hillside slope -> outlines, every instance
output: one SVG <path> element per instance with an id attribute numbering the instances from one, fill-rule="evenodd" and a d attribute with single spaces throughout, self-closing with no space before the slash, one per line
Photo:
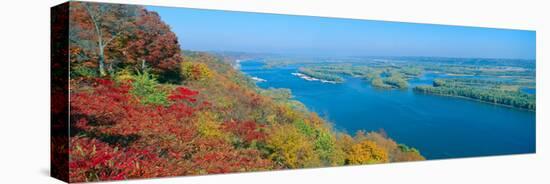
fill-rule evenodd
<path id="1" fill-rule="evenodd" d="M 96 49 L 88 48 L 88 43 L 96 37 L 75 37 L 71 46 L 70 112 L 71 125 L 69 172 L 71 182 L 94 181 L 236 172 L 380 163 L 419 160 L 424 159 L 417 150 L 397 143 L 382 133 L 360 131 L 354 136 L 334 130 L 327 121 L 310 111 L 299 102 L 292 100 L 290 91 L 282 89 L 260 89 L 249 79 L 221 59 L 207 53 L 189 51 L 174 55 L 173 50 L 179 47 L 177 40 L 156 14 L 138 6 L 120 5 L 104 5 L 100 8 L 93 4 L 74 2 L 74 16 L 87 9 L 77 7 L 88 6 L 88 11 L 101 10 L 103 14 L 109 14 L 109 8 L 131 10 L 135 10 L 138 14 L 128 14 L 127 20 L 138 25 L 130 30 L 139 32 L 137 37 L 118 35 L 104 53 L 96 53 Z M 74 28 L 85 29 L 90 28 L 91 22 L 81 17 L 72 21 Z M 106 23 L 105 30 L 115 29 L 110 27 Z M 169 49 L 169 53 L 158 52 Z M 156 42 L 158 37 L 164 42 Z"/>

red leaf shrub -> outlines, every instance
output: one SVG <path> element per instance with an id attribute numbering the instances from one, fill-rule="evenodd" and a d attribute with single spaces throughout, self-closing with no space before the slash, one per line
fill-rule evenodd
<path id="1" fill-rule="evenodd" d="M 125 114 L 126 110 L 130 108 L 132 104 L 136 102 L 128 93 L 130 86 L 125 84 L 115 85 L 111 80 L 103 79 L 96 80 L 94 91 L 91 93 L 83 92 L 75 93 L 71 93 L 70 98 L 71 116 L 84 116 L 88 118 L 88 121 L 98 124 L 111 124 L 121 119 Z"/>
<path id="2" fill-rule="evenodd" d="M 240 121 L 229 121 L 223 124 L 223 128 L 224 130 L 232 133 L 241 138 L 244 142 L 249 143 L 256 140 L 257 141 L 261 141 L 265 140 L 266 134 L 262 131 L 263 125 L 259 125 L 255 122 L 251 121 L 238 122 Z"/>
<path id="3" fill-rule="evenodd" d="M 163 164 L 164 160 L 154 153 L 151 148 L 138 149 L 132 148 L 124 149 L 112 148 L 107 144 L 95 139 L 76 137 L 71 138 L 69 153 L 70 155 L 69 165 L 70 171 L 70 181 L 75 182 L 113 180 L 118 180 L 132 178 L 143 178 L 160 176 L 164 175 Z"/>
<path id="4" fill-rule="evenodd" d="M 78 91 L 71 93 L 71 126 L 80 130 L 71 137 L 70 154 L 70 181 L 91 181 L 164 176 L 173 176 L 212 173 L 219 173 L 271 169 L 273 165 L 269 159 L 264 158 L 258 150 L 236 148 L 225 139 L 207 138 L 199 136 L 198 125 L 193 119 L 195 112 L 211 106 L 209 102 L 202 102 L 197 106 L 195 97 L 199 92 L 182 87 L 177 88 L 168 96 L 171 101 L 169 106 L 155 105 L 145 105 L 141 103 L 130 94 L 131 84 L 118 84 L 106 79 L 100 79 L 93 82 L 91 89 Z M 257 140 L 262 140 L 266 137 L 259 127 L 253 121 L 245 122 L 231 121 L 221 128 L 238 136 L 248 143 Z"/>
<path id="5" fill-rule="evenodd" d="M 91 92 L 80 92 L 71 94 L 71 116 L 76 117 L 85 117 L 86 123 L 79 118 L 73 120 L 75 125 L 79 128 L 90 128 L 89 124 L 98 125 L 108 125 L 110 126 L 93 127 L 102 133 L 123 135 L 140 134 L 150 134 L 169 133 L 181 126 L 186 126 L 182 123 L 184 119 L 192 115 L 195 110 L 183 101 L 192 102 L 196 101 L 190 97 L 199 93 L 182 87 L 177 88 L 172 94 L 170 98 L 174 102 L 167 107 L 161 106 L 149 106 L 141 104 L 135 97 L 128 93 L 131 88 L 130 84 L 115 84 L 113 81 L 105 79 L 99 79 Z"/>
<path id="6" fill-rule="evenodd" d="M 222 173 L 246 171 L 254 171 L 272 169 L 273 164 L 271 160 L 262 158 L 260 151 L 253 149 L 243 149 L 235 150 L 230 144 L 223 140 L 217 139 L 202 139 L 197 141 L 198 152 L 194 154 L 191 160 L 193 160 L 193 170 L 199 173 L 191 173 L 193 174 L 216 173 Z"/>
<path id="7" fill-rule="evenodd" d="M 190 90 L 186 88 L 182 87 L 177 87 L 172 94 L 168 96 L 169 99 L 173 101 L 178 101 L 182 100 L 190 102 L 194 102 L 197 100 L 194 98 L 192 98 L 198 94 L 198 92 L 196 91 Z"/>

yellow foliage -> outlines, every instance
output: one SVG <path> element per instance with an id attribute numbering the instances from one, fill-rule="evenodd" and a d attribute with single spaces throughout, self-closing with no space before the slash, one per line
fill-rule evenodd
<path id="1" fill-rule="evenodd" d="M 343 151 L 347 153 L 351 152 L 351 148 L 354 144 L 354 140 L 349 134 L 345 133 L 338 133 L 337 141 L 336 145 L 340 147 Z"/>
<path id="2" fill-rule="evenodd" d="M 200 112 L 195 116 L 199 134 L 204 137 L 213 138 L 224 138 L 228 136 L 225 133 L 220 130 L 220 125 L 216 120 L 217 118 L 215 114 L 210 112 Z"/>
<path id="3" fill-rule="evenodd" d="M 283 124 L 285 125 L 276 126 L 273 128 L 267 140 L 268 147 L 274 151 L 270 156 L 271 159 L 280 163 L 281 163 L 290 168 L 299 168 L 320 166 L 319 158 L 316 154 L 314 150 L 314 145 L 297 129 L 293 125 L 287 124 Z"/>
<path id="4" fill-rule="evenodd" d="M 331 155 L 329 164 L 332 166 L 340 166 L 345 164 L 346 157 L 347 155 L 344 151 L 343 149 L 339 149 L 337 148 L 342 148 L 337 146 L 336 147 L 336 148 Z"/>
<path id="5" fill-rule="evenodd" d="M 350 164 L 365 164 L 380 163 L 384 163 L 389 161 L 387 152 L 383 149 L 378 147 L 373 141 L 368 140 L 364 140 L 352 146 L 350 152 L 348 156 L 348 160 Z"/>
<path id="6" fill-rule="evenodd" d="M 383 149 L 387 151 L 390 162 L 411 161 L 422 160 L 426 160 L 416 149 L 410 148 L 404 145 L 400 145 L 390 138 L 389 138 L 383 133 L 374 132 L 370 132 L 365 135 L 364 132 L 360 135 L 359 139 L 368 140 L 375 142 L 378 147 Z"/>
<path id="7" fill-rule="evenodd" d="M 280 115 L 277 117 L 281 119 L 281 122 L 293 122 L 293 121 L 298 119 L 302 119 L 298 113 L 290 107 L 288 105 L 282 104 L 277 104 L 277 113 Z"/>
<path id="8" fill-rule="evenodd" d="M 206 64 L 202 63 L 185 62 L 181 62 L 180 67 L 180 74 L 184 80 L 193 80 L 197 81 L 206 80 L 212 78 L 213 74 Z"/>
<path id="9" fill-rule="evenodd" d="M 266 121 L 268 124 L 272 124 L 276 123 L 276 115 L 274 114 L 269 114 L 268 116 L 267 114 Z"/>
<path id="10" fill-rule="evenodd" d="M 390 153 L 396 152 L 398 148 L 398 144 L 394 141 L 392 139 L 388 138 L 383 134 L 375 132 L 369 132 L 369 133 L 365 135 L 365 139 L 371 140 L 372 141 L 376 143 L 379 147 L 384 149 Z"/>
<path id="11" fill-rule="evenodd" d="M 117 72 L 116 71 L 115 77 L 115 81 L 120 82 L 124 82 L 135 79 L 134 78 L 134 76 L 130 68 L 125 68 L 121 70 Z"/>
<path id="12" fill-rule="evenodd" d="M 336 145 L 337 154 L 335 155 L 339 164 L 340 165 L 344 165 L 349 156 L 349 154 L 351 151 L 351 147 L 355 144 L 355 140 L 349 134 L 340 132 L 336 132 L 336 140 L 335 147 Z"/>

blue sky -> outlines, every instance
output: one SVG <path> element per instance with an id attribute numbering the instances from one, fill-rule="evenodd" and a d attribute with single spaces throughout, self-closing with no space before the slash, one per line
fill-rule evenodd
<path id="1" fill-rule="evenodd" d="M 203 51 L 236 51 L 260 53 L 273 53 L 299 55 L 336 56 L 423 56 L 456 57 L 507 58 L 535 59 L 536 35 L 534 31 L 512 30 L 484 28 L 407 23 L 315 17 L 221 11 L 147 6 L 147 9 L 158 12 L 163 20 L 168 24 L 177 35 L 183 49 Z"/>

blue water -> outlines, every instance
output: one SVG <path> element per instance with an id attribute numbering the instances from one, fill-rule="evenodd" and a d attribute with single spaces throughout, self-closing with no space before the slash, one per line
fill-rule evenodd
<path id="1" fill-rule="evenodd" d="M 271 69 L 262 69 L 262 62 L 254 61 L 241 62 L 241 70 L 248 75 L 261 78 L 268 81 L 256 83 L 263 88 L 290 88 L 295 99 L 301 101 L 311 110 L 316 112 L 331 121 L 337 129 L 350 133 L 354 133 L 358 130 L 376 131 L 382 129 L 393 139 L 401 143 L 417 148 L 428 159 L 433 159 L 480 156 L 527 153 L 535 153 L 535 112 L 525 111 L 458 98 L 419 94 L 413 92 L 410 88 L 406 90 L 381 90 L 373 88 L 366 82 L 356 78 L 346 78 L 346 82 L 338 84 L 323 83 L 316 81 L 307 81 L 290 74 L 297 71 L 297 66 L 288 66 Z M 437 74 L 430 73 L 411 81 L 411 86 L 422 84 L 431 84 L 434 77 L 441 77 Z"/>
<path id="2" fill-rule="evenodd" d="M 536 94 L 536 89 L 532 88 L 521 88 L 520 90 L 525 93 L 528 94 Z"/>

